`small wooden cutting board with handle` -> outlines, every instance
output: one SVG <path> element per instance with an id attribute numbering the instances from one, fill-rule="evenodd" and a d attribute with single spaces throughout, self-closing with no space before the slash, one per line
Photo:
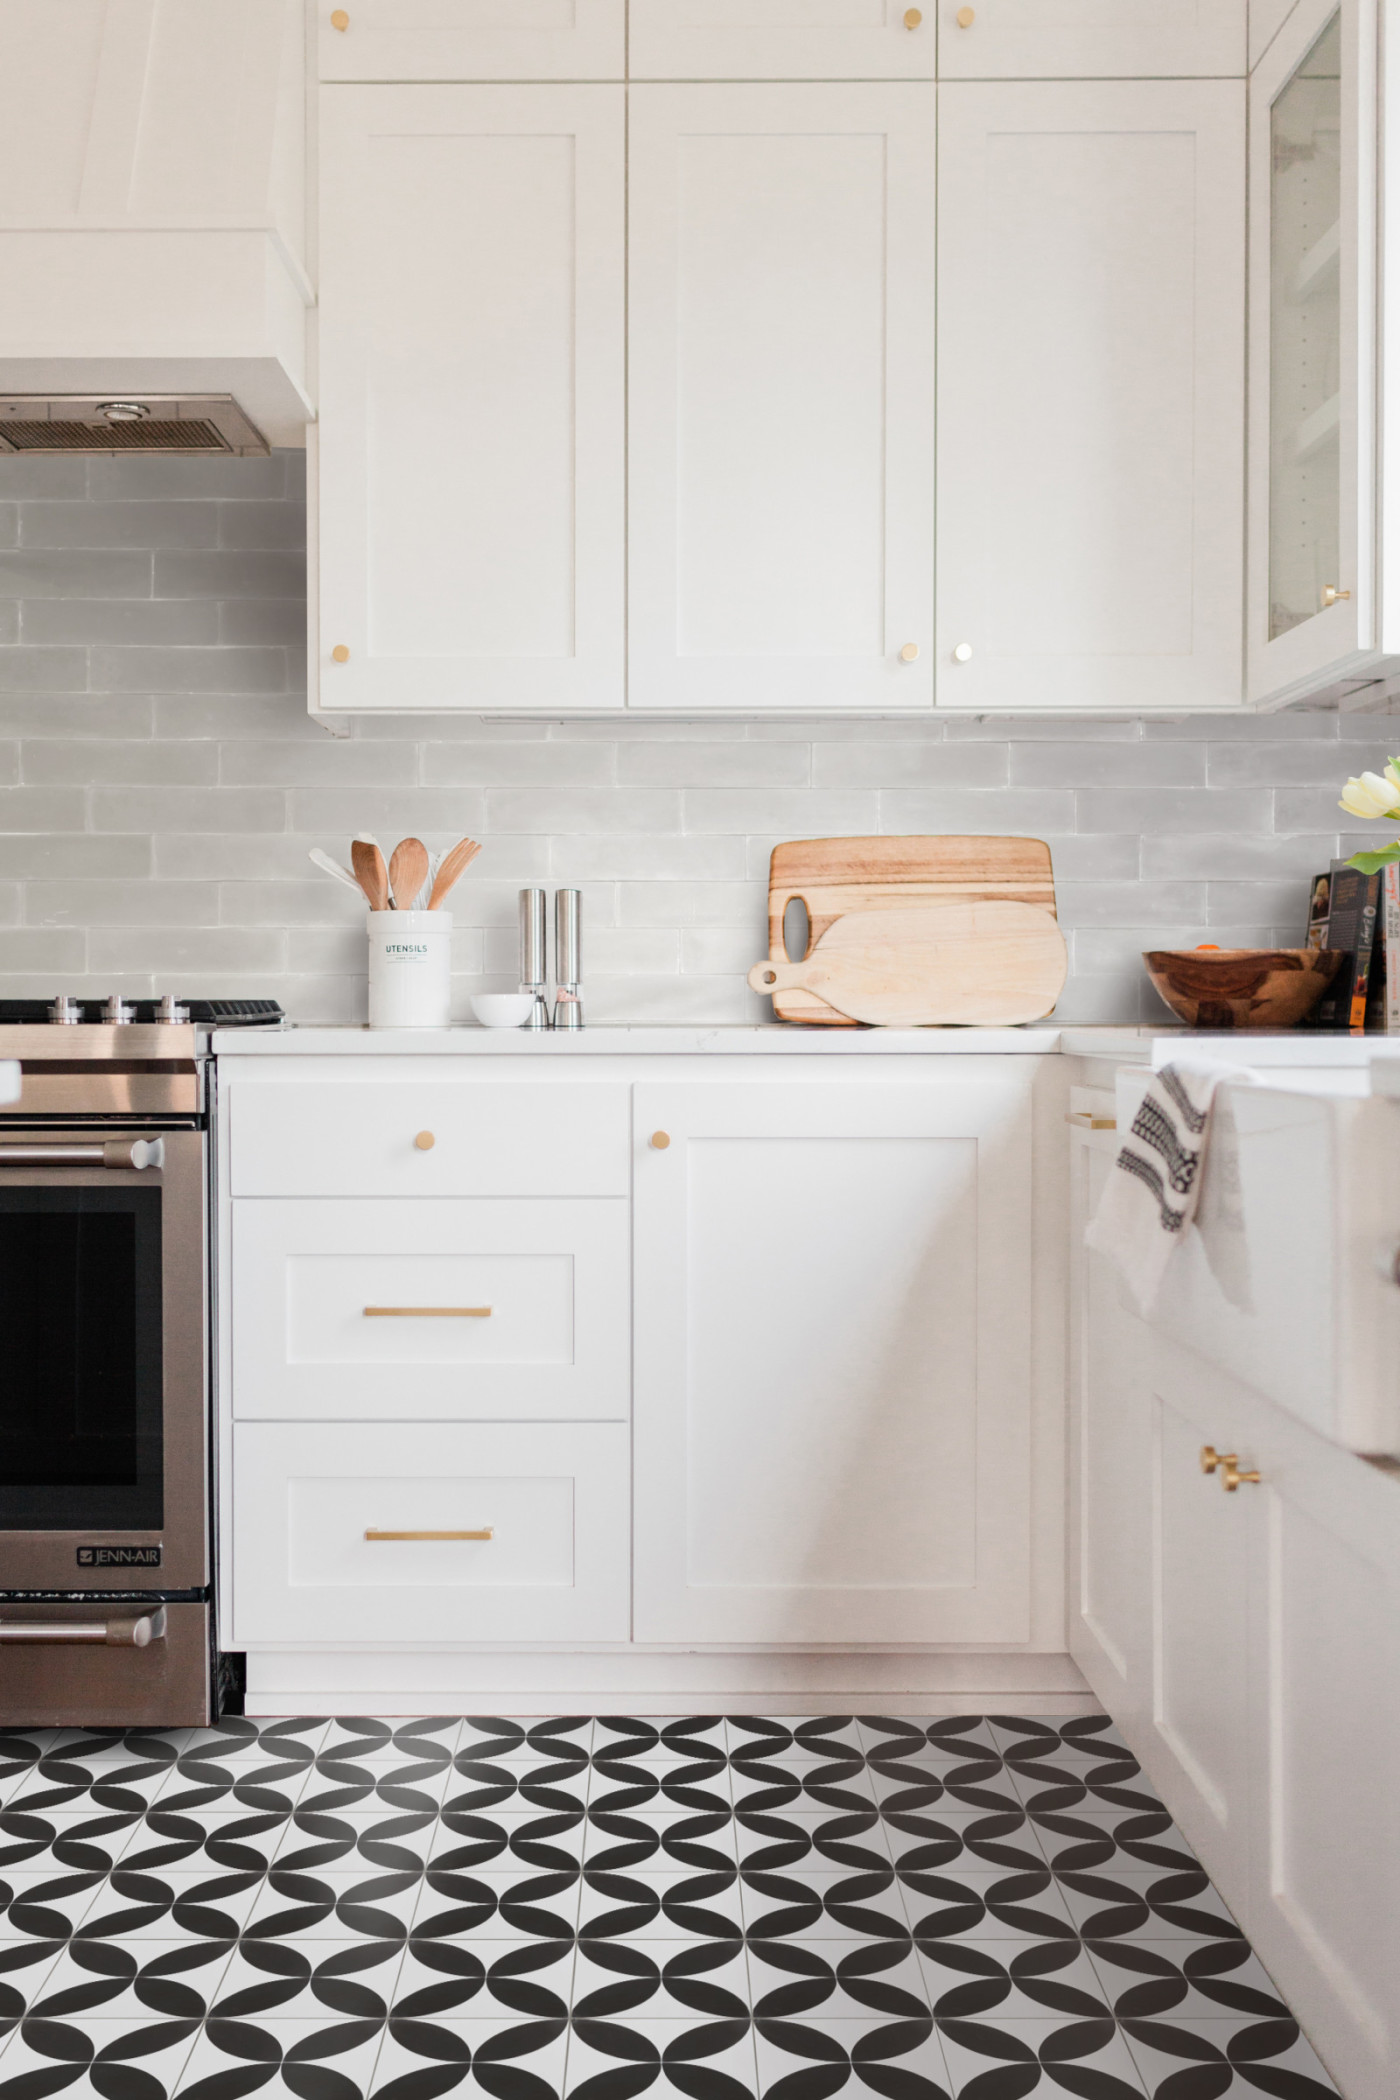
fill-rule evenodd
<path id="1" fill-rule="evenodd" d="M 747 977 L 752 989 L 772 994 L 796 988 L 810 990 L 852 1021 L 887 1027 L 950 1025 L 1009 1026 L 1042 1018 L 1052 1010 L 1067 975 L 1067 945 L 1055 919 L 1045 909 L 1009 900 L 857 912 L 834 921 L 803 962 L 771 961 L 756 964 Z"/>
<path id="2" fill-rule="evenodd" d="M 806 907 L 810 932 L 808 954 L 837 918 L 874 911 L 999 900 L 1038 906 L 1055 915 L 1056 902 L 1050 846 L 1038 839 L 1016 836 L 948 835 L 891 835 L 801 840 L 777 844 L 771 855 L 769 897 L 769 955 L 774 964 L 785 961 L 784 920 L 789 903 L 799 898 Z M 851 1019 L 812 991 L 787 988 L 774 1001 L 774 1018 L 837 1026 L 851 1026 Z"/>

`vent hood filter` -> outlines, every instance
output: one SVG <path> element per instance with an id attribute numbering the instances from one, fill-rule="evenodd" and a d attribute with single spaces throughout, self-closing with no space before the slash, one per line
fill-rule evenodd
<path id="1" fill-rule="evenodd" d="M 269 454 L 270 445 L 229 395 L 150 395 L 122 399 L 92 395 L 30 395 L 0 394 L 0 454 L 141 453 L 256 456 Z"/>

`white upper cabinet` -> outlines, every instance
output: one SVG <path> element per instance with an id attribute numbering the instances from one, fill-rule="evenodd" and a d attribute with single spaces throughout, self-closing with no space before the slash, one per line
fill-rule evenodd
<path id="1" fill-rule="evenodd" d="M 935 89 L 929 84 L 637 87 L 630 92 L 630 490 L 629 699 L 633 708 L 927 708 L 932 692 Z"/>
<path id="2" fill-rule="evenodd" d="M 319 442 L 319 705 L 322 710 L 601 708 L 621 704 L 623 639 L 623 89 L 594 87 L 336 87 L 323 91 L 321 115 L 321 408 Z"/>
<path id="3" fill-rule="evenodd" d="M 910 6 L 907 0 L 738 0 L 629 0 L 629 66 L 632 79 L 789 80 L 818 79 L 933 79 L 937 45 L 936 0 Z"/>
<path id="4" fill-rule="evenodd" d="M 1246 71 L 1246 0 L 974 0 L 937 0 L 941 79 L 1085 78 L 1199 76 L 1240 76 Z"/>
<path id="5" fill-rule="evenodd" d="M 349 0 L 347 7 L 332 7 L 329 0 L 315 0 L 320 79 L 327 81 L 622 80 L 626 68 L 625 0 Z"/>
<path id="6" fill-rule="evenodd" d="M 960 84 L 940 89 L 939 224 L 938 704 L 959 709 L 1186 710 L 1240 706 L 1244 450 L 1244 84 L 1234 81 Z"/>
<path id="7" fill-rule="evenodd" d="M 1251 375 L 1248 684 L 1250 699 L 1264 703 L 1299 698 L 1353 679 L 1377 678 L 1400 652 L 1400 579 L 1395 561 L 1381 563 L 1384 528 L 1398 515 L 1400 454 L 1380 437 L 1376 344 L 1385 340 L 1386 315 L 1378 274 L 1377 26 L 1375 0 L 1299 0 L 1260 62 L 1251 82 L 1250 253 Z"/>

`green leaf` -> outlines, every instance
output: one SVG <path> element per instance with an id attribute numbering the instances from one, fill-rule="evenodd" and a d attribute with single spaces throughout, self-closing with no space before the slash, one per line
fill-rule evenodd
<path id="1" fill-rule="evenodd" d="M 1348 864 L 1369 876 L 1379 872 L 1386 866 L 1400 861 L 1400 838 L 1385 848 L 1377 851 L 1362 851 L 1352 856 Z"/>

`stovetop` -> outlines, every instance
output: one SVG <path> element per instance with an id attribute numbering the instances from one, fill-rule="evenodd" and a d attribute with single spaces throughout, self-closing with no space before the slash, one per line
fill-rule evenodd
<path id="1" fill-rule="evenodd" d="M 53 1000 L 25 999 L 0 999 L 0 1027 L 47 1025 L 55 1027 L 69 1025 L 116 1027 L 189 1024 L 198 1027 L 236 1027 L 275 1024 L 284 1018 L 279 1002 L 269 999 L 139 999 L 122 1001 L 123 1013 L 118 1021 L 114 1001 L 97 998 L 57 998 Z M 60 1004 L 64 1010 L 61 1017 L 54 1012 Z"/>

